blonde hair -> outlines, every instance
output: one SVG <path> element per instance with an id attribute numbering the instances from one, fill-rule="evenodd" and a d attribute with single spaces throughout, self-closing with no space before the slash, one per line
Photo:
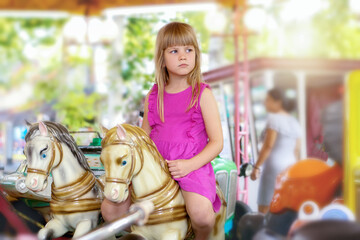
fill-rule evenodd
<path id="1" fill-rule="evenodd" d="M 198 104 L 198 100 L 200 93 L 200 84 L 202 80 L 200 65 L 201 64 L 200 57 L 200 51 L 196 37 L 195 31 L 189 24 L 177 22 L 171 22 L 160 29 L 158 33 L 156 41 L 155 60 L 155 81 L 158 87 L 158 99 L 157 104 L 160 118 L 164 123 L 164 90 L 167 83 L 169 79 L 169 75 L 166 68 L 164 64 L 164 52 L 168 47 L 177 46 L 185 46 L 190 45 L 194 47 L 195 53 L 195 64 L 194 68 L 188 75 L 187 82 L 192 88 L 192 95 L 190 103 L 187 109 L 187 111 Z"/>

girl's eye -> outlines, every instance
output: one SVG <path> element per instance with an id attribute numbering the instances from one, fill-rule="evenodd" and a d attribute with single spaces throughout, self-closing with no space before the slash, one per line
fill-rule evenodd
<path id="1" fill-rule="evenodd" d="M 171 50 L 170 53 L 177 53 L 177 50 Z"/>
<path id="2" fill-rule="evenodd" d="M 121 163 L 122 166 L 125 166 L 127 163 L 126 159 L 125 161 L 124 159 Z"/>
<path id="3" fill-rule="evenodd" d="M 47 155 L 44 153 L 40 156 L 44 159 L 45 159 Z"/>
<path id="4" fill-rule="evenodd" d="M 193 51 L 193 49 L 188 49 L 185 51 L 189 52 Z"/>

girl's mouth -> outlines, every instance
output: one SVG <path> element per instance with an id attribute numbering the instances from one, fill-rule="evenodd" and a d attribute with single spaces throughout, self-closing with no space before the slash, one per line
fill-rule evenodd
<path id="1" fill-rule="evenodd" d="M 188 66 L 187 64 L 183 64 L 179 65 L 180 68 L 184 68 Z"/>

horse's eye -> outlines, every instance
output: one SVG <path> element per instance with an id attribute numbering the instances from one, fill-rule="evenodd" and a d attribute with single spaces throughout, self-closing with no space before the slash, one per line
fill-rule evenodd
<path id="1" fill-rule="evenodd" d="M 125 161 L 124 159 L 121 163 L 122 166 L 125 166 L 127 163 L 126 159 Z"/>
<path id="2" fill-rule="evenodd" d="M 44 159 L 45 159 L 47 155 L 44 153 L 40 156 Z"/>

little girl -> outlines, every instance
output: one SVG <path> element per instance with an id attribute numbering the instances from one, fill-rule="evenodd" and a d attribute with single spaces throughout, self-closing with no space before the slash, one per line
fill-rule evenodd
<path id="1" fill-rule="evenodd" d="M 216 193 L 214 172 L 210 162 L 221 152 L 223 145 L 222 129 L 216 101 L 208 85 L 202 82 L 200 67 L 200 52 L 194 30 L 190 25 L 184 23 L 172 22 L 163 27 L 157 35 L 155 58 L 155 84 L 146 97 L 143 123 L 142 127 L 150 136 L 155 143 L 159 151 L 167 161 L 172 177 L 177 181 L 181 188 L 186 205 L 187 212 L 190 217 L 196 239 L 207 239 L 215 223 L 214 213 L 220 209 L 221 202 Z"/>

